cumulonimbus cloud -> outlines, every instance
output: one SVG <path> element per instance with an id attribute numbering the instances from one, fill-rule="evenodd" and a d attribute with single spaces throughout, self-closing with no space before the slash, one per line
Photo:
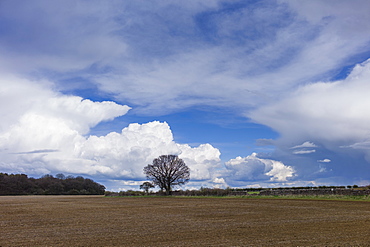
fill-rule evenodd
<path id="1" fill-rule="evenodd" d="M 355 66 L 347 78 L 338 81 L 313 83 L 300 88 L 283 99 L 273 104 L 268 104 L 257 109 L 250 116 L 258 122 L 271 127 L 281 135 L 279 139 L 275 141 L 275 145 L 283 153 L 291 149 L 291 143 L 302 143 L 304 144 L 293 147 L 293 154 L 313 154 L 315 150 L 318 155 L 313 155 L 310 162 L 301 160 L 300 163 L 306 165 L 294 164 L 298 170 L 307 168 L 317 166 L 317 159 L 325 152 L 329 152 L 332 157 L 342 157 L 345 153 L 355 161 L 351 162 L 351 172 L 356 171 L 361 176 L 361 170 L 369 165 L 364 163 L 363 157 L 369 160 L 369 154 L 367 146 L 359 144 L 368 143 L 370 129 L 368 124 L 370 121 L 370 115 L 367 114 L 370 104 L 370 99 L 368 95 L 370 88 L 369 77 L 370 79 L 370 60 Z M 331 171 L 334 175 L 336 171 L 349 169 L 348 162 L 342 158 L 337 160 L 330 158 L 335 167 Z M 314 140 L 315 144 L 305 141 L 308 139 Z M 356 170 L 354 166 L 360 167 Z M 291 156 L 291 162 L 294 162 Z"/>

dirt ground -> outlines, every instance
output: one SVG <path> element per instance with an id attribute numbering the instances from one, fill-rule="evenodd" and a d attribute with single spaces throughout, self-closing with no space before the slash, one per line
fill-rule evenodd
<path id="1" fill-rule="evenodd" d="M 186 197 L 150 198 L 86 196 L 24 196 L 8 197 L 0 197 L 0 246 L 370 246 L 370 202 L 295 200 L 235 198 L 194 198 Z"/>

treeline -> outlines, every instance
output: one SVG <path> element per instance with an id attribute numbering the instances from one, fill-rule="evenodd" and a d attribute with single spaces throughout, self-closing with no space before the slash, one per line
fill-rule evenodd
<path id="1" fill-rule="evenodd" d="M 226 196 L 231 195 L 234 190 L 232 189 L 204 188 L 203 187 L 198 190 L 180 190 L 172 191 L 171 194 L 177 196 Z M 108 191 L 105 192 L 105 196 L 143 196 L 147 195 L 156 196 L 162 196 L 166 195 L 166 193 L 161 191 L 155 192 L 151 192 L 147 193 L 144 191 L 131 190 L 127 190 L 127 191 L 114 192 Z"/>
<path id="2" fill-rule="evenodd" d="M 228 188 L 224 189 L 216 188 L 208 188 L 202 187 L 197 190 L 180 190 L 172 191 L 171 195 L 178 196 L 237 196 L 260 195 L 269 195 L 300 194 L 335 194 L 358 195 L 368 195 L 370 192 L 370 185 L 361 187 L 355 185 L 351 186 L 349 185 L 347 186 L 329 186 L 307 187 L 290 187 L 268 188 Z M 130 190 L 125 191 L 115 192 L 106 191 L 105 194 L 107 196 L 143 196 L 147 195 L 154 196 L 161 196 L 166 194 L 162 192 L 153 192 L 147 193 L 144 191 Z"/>
<path id="3" fill-rule="evenodd" d="M 29 177 L 24 174 L 14 174 L 0 173 L 0 195 L 103 195 L 105 191 L 105 187 L 101 184 L 97 183 L 90 179 L 84 178 L 81 176 L 74 177 L 72 176 L 66 176 L 62 174 L 57 174 L 55 177 L 51 175 L 45 175 L 40 178 L 35 178 Z"/>
<path id="4" fill-rule="evenodd" d="M 238 188 L 232 189 L 230 190 L 237 191 L 253 191 L 272 190 L 309 190 L 307 189 L 313 190 L 317 190 L 336 189 L 357 189 L 366 188 L 370 186 L 370 185 L 361 187 L 357 185 L 349 185 L 345 186 L 311 186 L 291 187 L 284 187 L 264 188 L 261 187 L 257 188 Z"/>

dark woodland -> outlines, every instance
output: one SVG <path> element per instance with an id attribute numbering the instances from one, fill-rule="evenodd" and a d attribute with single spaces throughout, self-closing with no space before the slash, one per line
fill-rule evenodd
<path id="1" fill-rule="evenodd" d="M 24 174 L 14 174 L 0 173 L 0 195 L 103 195 L 105 191 L 105 187 L 102 185 L 97 183 L 90 179 L 84 178 L 80 176 L 75 177 L 71 176 L 66 177 L 62 174 L 57 174 L 56 177 L 50 175 L 46 175 L 40 178 L 30 178 Z"/>

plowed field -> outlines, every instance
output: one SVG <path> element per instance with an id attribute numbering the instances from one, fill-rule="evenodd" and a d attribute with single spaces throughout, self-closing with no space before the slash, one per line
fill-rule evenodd
<path id="1" fill-rule="evenodd" d="M 211 198 L 167 197 L 140 198 L 130 197 L 112 198 L 100 196 L 18 196 L 14 197 L 0 197 L 0 246 L 370 246 L 370 202 L 296 200 L 233 198 Z"/>

